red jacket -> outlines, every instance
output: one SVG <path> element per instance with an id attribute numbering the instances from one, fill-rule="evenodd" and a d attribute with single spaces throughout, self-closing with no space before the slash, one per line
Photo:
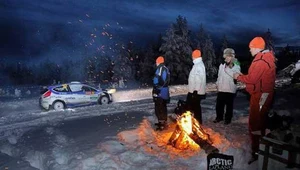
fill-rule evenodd
<path id="1" fill-rule="evenodd" d="M 236 79 L 246 84 L 246 89 L 250 94 L 257 93 L 262 92 L 260 93 L 265 93 L 265 92 L 269 93 L 274 91 L 276 75 L 276 71 L 275 58 L 272 52 L 265 50 L 266 51 L 259 52 L 254 58 L 252 62 L 248 71 L 248 75 L 241 75 Z"/>

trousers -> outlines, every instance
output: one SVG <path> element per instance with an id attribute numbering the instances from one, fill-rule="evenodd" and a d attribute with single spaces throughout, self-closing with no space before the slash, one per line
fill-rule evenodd
<path id="1" fill-rule="evenodd" d="M 196 94 L 192 93 L 188 93 L 186 103 L 187 101 L 188 107 L 188 109 L 195 114 L 194 115 L 194 116 L 197 121 L 201 124 L 202 124 L 202 111 L 200 103 L 201 103 L 201 95 Z"/>
<path id="2" fill-rule="evenodd" d="M 218 92 L 217 96 L 216 109 L 217 118 L 215 119 L 222 120 L 223 120 L 224 114 L 224 109 L 226 105 L 225 120 L 230 121 L 231 121 L 233 114 L 233 107 L 235 95 L 235 93 L 222 92 Z"/>
<path id="3" fill-rule="evenodd" d="M 167 119 L 167 101 L 161 98 L 158 97 L 154 99 L 155 109 L 155 114 L 158 120 L 158 122 L 162 122 L 165 121 L 166 123 Z"/>
<path id="4" fill-rule="evenodd" d="M 251 145 L 252 153 L 254 153 L 258 152 L 259 148 L 259 140 L 263 135 L 264 137 L 267 123 L 267 115 L 271 108 L 273 100 L 274 94 L 274 92 L 270 92 L 264 104 L 263 104 L 261 108 L 259 103 L 262 95 L 262 93 L 257 93 L 251 94 L 250 100 L 249 119 L 248 125 L 250 138 L 251 140 Z"/>

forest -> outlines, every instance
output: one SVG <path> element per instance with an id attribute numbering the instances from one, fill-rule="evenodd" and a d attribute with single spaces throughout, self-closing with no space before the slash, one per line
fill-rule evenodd
<path id="1" fill-rule="evenodd" d="M 44 60 L 38 64 L 33 64 L 29 65 L 23 62 L 7 63 L 0 58 L 0 78 L 1 86 L 14 85 L 45 85 L 75 81 L 80 81 L 95 84 L 108 84 L 119 81 L 121 79 L 127 82 L 137 82 L 142 86 L 151 86 L 153 76 L 155 67 L 155 59 L 161 55 L 165 57 L 165 64 L 170 69 L 172 85 L 181 84 L 186 84 L 189 73 L 192 67 L 192 63 L 191 54 L 194 49 L 201 49 L 203 61 L 206 67 L 207 79 L 212 81 L 216 78 L 219 64 L 223 62 L 222 51 L 226 48 L 235 46 L 228 41 L 229 35 L 224 34 L 219 46 L 214 45 L 211 35 L 213 34 L 206 30 L 202 23 L 196 32 L 192 32 L 188 27 L 187 19 L 179 15 L 175 21 L 166 32 L 165 35 L 157 34 L 157 41 L 150 43 L 146 48 L 142 48 L 135 44 L 129 41 L 125 47 L 115 50 L 117 54 L 113 58 L 106 54 L 100 53 L 96 53 L 92 56 L 83 56 L 77 60 L 66 59 L 60 65 L 48 59 Z M 291 51 L 289 45 L 282 48 L 278 51 L 274 45 L 270 29 L 257 36 L 262 36 L 266 42 L 266 48 L 275 52 L 277 60 L 277 69 L 279 70 L 300 59 L 298 52 Z M 241 54 L 236 54 L 237 58 L 241 64 L 242 72 L 246 73 L 252 59 L 247 48 L 245 48 L 245 53 Z"/>

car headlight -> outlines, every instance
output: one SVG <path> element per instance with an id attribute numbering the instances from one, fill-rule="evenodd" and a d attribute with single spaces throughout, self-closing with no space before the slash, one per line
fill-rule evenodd
<path id="1" fill-rule="evenodd" d="M 107 89 L 107 93 L 111 94 L 116 92 L 116 89 Z"/>

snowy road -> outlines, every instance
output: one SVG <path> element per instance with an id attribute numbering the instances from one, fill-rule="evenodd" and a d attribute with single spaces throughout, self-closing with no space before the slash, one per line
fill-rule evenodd
<path id="1" fill-rule="evenodd" d="M 17 110 L 11 111 L 7 114 L 1 118 L 0 127 L 0 134 L 4 131 L 11 130 L 19 128 L 26 128 L 38 126 L 46 124 L 56 123 L 56 122 L 73 119 L 103 115 L 115 114 L 121 112 L 132 111 L 133 106 L 137 111 L 141 108 L 146 109 L 153 109 L 153 104 L 146 100 L 147 101 L 142 101 L 136 102 L 138 101 L 119 103 L 115 103 L 108 105 L 103 105 L 105 106 L 98 105 L 82 107 L 70 109 L 67 109 L 63 111 L 43 111 L 36 106 L 22 110 L 18 107 Z M 27 102 L 37 103 L 33 101 L 25 101 Z"/>
<path id="2" fill-rule="evenodd" d="M 9 169 L 34 169 L 33 167 L 41 170 L 48 169 L 80 169 L 80 163 L 85 161 L 84 159 L 88 157 L 92 157 L 99 154 L 100 144 L 112 138 L 117 135 L 117 133 L 123 130 L 135 128 L 146 114 L 142 112 L 131 112 L 130 114 L 122 112 L 121 114 L 106 115 L 89 118 L 83 118 L 70 121 L 65 121 L 57 122 L 56 125 L 46 124 L 32 129 L 26 132 L 20 137 L 16 143 L 2 142 L 1 148 L 1 152 L 10 156 L 0 156 L 2 161 L 2 165 L 0 161 L 0 169 L 4 169 L 4 167 L 9 167 Z"/>

